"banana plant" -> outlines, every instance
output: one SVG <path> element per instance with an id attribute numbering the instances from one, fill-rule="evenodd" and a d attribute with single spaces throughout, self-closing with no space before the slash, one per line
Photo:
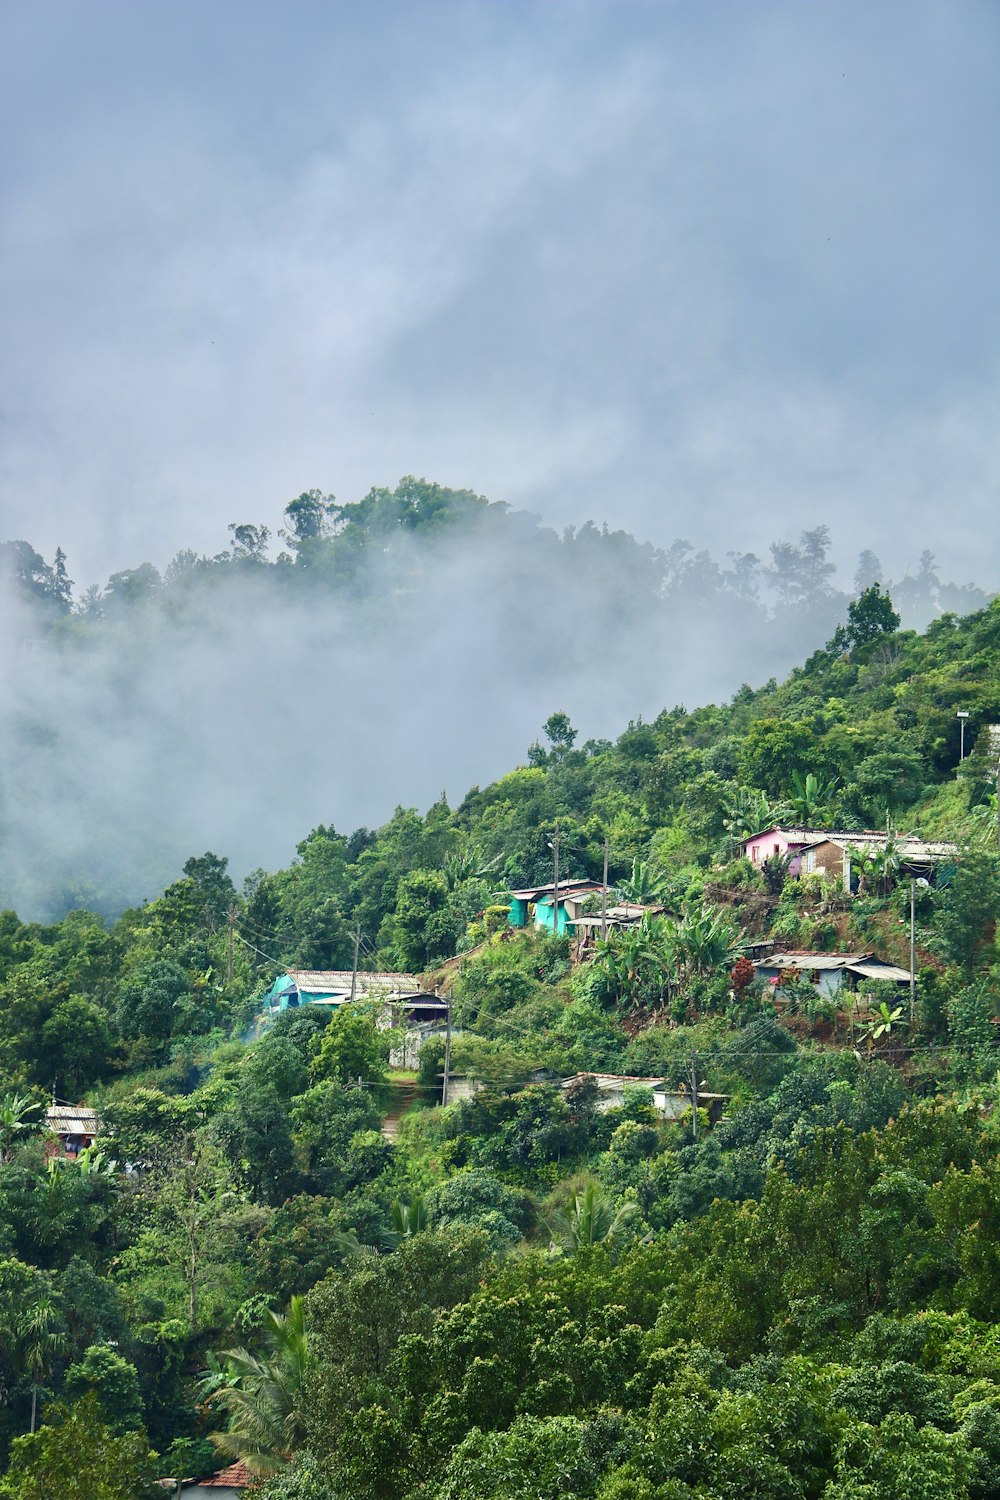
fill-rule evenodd
<path id="1" fill-rule="evenodd" d="M 11 1152 L 16 1137 L 34 1128 L 39 1122 L 30 1117 L 40 1109 L 40 1105 L 28 1095 L 8 1092 L 0 1100 L 0 1159 L 6 1162 L 10 1160 Z"/>
<path id="2" fill-rule="evenodd" d="M 878 1014 L 860 1034 L 860 1040 L 868 1040 L 870 1046 L 885 1036 L 891 1035 L 894 1027 L 907 1024 L 904 1018 L 904 1006 L 900 1004 L 891 1009 L 885 1002 L 880 1002 Z"/>
<path id="3" fill-rule="evenodd" d="M 827 821 L 831 814 L 831 803 L 838 783 L 836 778 L 824 781 L 813 772 L 803 774 L 797 770 L 792 773 L 793 793 L 786 799 L 791 812 L 801 825 L 808 828 Z"/>
<path id="4" fill-rule="evenodd" d="M 663 892 L 663 878 L 655 876 L 650 863 L 633 859 L 631 876 L 617 883 L 616 894 L 624 901 L 641 905 L 655 904 L 659 901 Z"/>

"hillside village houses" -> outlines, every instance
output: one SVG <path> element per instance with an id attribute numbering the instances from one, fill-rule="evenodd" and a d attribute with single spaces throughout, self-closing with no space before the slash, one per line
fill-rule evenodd
<path id="1" fill-rule="evenodd" d="M 870 830 L 854 831 L 836 831 L 787 827 L 775 825 L 743 840 L 740 847 L 745 857 L 758 867 L 773 858 L 789 858 L 789 876 L 795 877 L 815 871 L 840 880 L 846 892 L 855 889 L 858 862 L 885 852 L 890 844 L 899 860 L 900 873 L 905 877 L 920 877 L 932 880 L 940 866 L 956 862 L 960 852 L 954 843 L 927 841 L 913 836 L 882 833 Z"/>
<path id="2" fill-rule="evenodd" d="M 423 994 L 419 979 L 414 975 L 395 972 L 327 971 L 289 969 L 277 978 L 263 998 L 263 1007 L 270 1015 L 305 1004 L 336 1007 L 352 999 L 397 1002 L 421 998 Z"/>
<path id="3" fill-rule="evenodd" d="M 196 1480 L 183 1480 L 168 1478 L 156 1480 L 156 1485 L 165 1491 L 170 1500 L 238 1500 L 248 1488 L 260 1482 L 243 1461 L 238 1461 L 213 1475 Z"/>
<path id="4" fill-rule="evenodd" d="M 512 891 L 509 918 L 510 926 L 517 929 L 532 925 L 538 929 L 561 936 L 567 936 L 569 927 L 582 916 L 586 905 L 591 897 L 598 897 L 611 888 L 591 880 L 567 880 L 559 882 L 555 916 L 553 916 L 553 899 L 556 889 L 554 884 L 550 883 Z"/>
<path id="5" fill-rule="evenodd" d="M 378 1028 L 400 1032 L 399 1042 L 390 1050 L 389 1061 L 392 1067 L 417 1068 L 420 1048 L 429 1037 L 444 1034 L 447 1029 L 449 1002 L 422 988 L 418 976 L 396 972 L 289 970 L 276 979 L 262 1001 L 262 1016 L 268 1020 L 285 1010 L 307 1005 L 335 1008 L 354 1000 L 375 1005 Z"/>

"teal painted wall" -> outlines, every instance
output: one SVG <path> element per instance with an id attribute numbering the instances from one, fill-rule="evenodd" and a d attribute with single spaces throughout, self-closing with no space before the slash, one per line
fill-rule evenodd
<path id="1" fill-rule="evenodd" d="M 535 905 L 534 926 L 551 933 L 553 928 L 551 897 L 544 897 Z M 526 900 L 511 899 L 509 918 L 510 925 L 515 928 L 522 928 L 528 925 L 529 904 Z M 562 900 L 560 900 L 558 914 L 558 934 L 563 937 L 568 933 L 567 914 Z"/>
<path id="2" fill-rule="evenodd" d="M 549 933 L 553 931 L 552 897 L 545 897 L 536 904 L 535 913 L 535 926 Z M 565 936 L 568 931 L 568 922 L 566 910 L 562 900 L 560 899 L 557 912 L 556 933 L 560 936 Z"/>

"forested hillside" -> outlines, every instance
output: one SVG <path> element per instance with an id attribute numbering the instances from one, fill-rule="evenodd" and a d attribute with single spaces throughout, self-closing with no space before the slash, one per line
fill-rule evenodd
<path id="1" fill-rule="evenodd" d="M 381 828 L 314 826 L 289 866 L 231 880 L 226 850 L 191 854 L 161 895 L 112 919 L 78 908 L 52 924 L 0 917 L 0 1419 L 6 1500 L 134 1500 L 154 1477 L 203 1475 L 242 1458 L 263 1500 L 733 1500 L 743 1496 L 843 1500 L 994 1496 L 1000 1488 L 1000 1207 L 997 766 L 988 726 L 1000 723 L 1000 604 L 936 618 L 922 634 L 899 627 L 898 600 L 865 578 L 854 600 L 832 600 L 812 654 L 781 683 L 739 688 L 727 703 L 636 718 L 612 741 L 557 703 L 517 769 L 424 812 L 402 805 Z M 385 596 L 366 602 L 358 561 L 378 515 L 406 530 L 406 495 L 395 491 L 345 519 L 315 495 L 288 509 L 287 561 L 264 563 L 260 535 L 243 533 L 226 559 L 178 564 L 168 578 L 125 578 L 75 612 L 57 570 L 34 568 L 45 629 L 68 653 L 150 618 L 129 594 L 149 589 L 159 619 L 232 586 L 308 590 L 334 575 L 376 635 Z M 357 940 L 362 969 L 417 972 L 451 999 L 451 1073 L 481 1087 L 442 1107 L 443 1040 L 425 1042 L 416 1071 L 392 1070 L 375 1006 L 301 1007 L 259 1024 L 263 994 L 285 969 L 351 969 Z M 567 939 L 509 926 L 509 891 L 551 881 L 556 833 L 563 880 L 608 875 L 618 897 L 661 910 L 576 955 Z M 803 828 L 888 829 L 886 850 L 859 864 L 858 886 L 740 857 L 739 840 L 783 819 Z M 744 955 L 756 951 L 868 952 L 906 968 L 913 899 L 916 996 L 873 980 L 837 999 L 784 975 L 780 999 Z M 622 620 L 655 597 L 677 610 L 652 551 L 599 533 L 544 544 L 622 556 Z M 96 1109 L 102 1128 L 95 1145 L 68 1159 L 43 1130 L 49 1094 Z M 911 884 L 893 845 L 905 833 L 958 846 L 929 884 Z M 745 559 L 718 588 L 751 632 L 789 629 L 790 615 L 741 591 Z M 658 1113 L 648 1080 L 725 1096 L 722 1116 Z M 644 1079 L 600 1110 L 594 1072 Z M 418 611 L 427 582 L 405 548 L 401 557 Z M 515 525 L 467 496 L 476 527 Z M 640 641 L 647 666 L 663 646 L 653 628 Z M 824 568 L 822 537 L 794 552 Z M 560 620 L 587 633 L 571 600 Z"/>
<path id="2" fill-rule="evenodd" d="M 233 522 L 227 547 L 212 557 L 181 551 L 161 573 L 148 562 L 114 573 L 102 586 L 72 582 L 73 558 L 45 562 L 27 541 L 0 547 L 0 735 L 0 903 L 49 921 L 82 904 L 110 917 L 163 889 L 193 849 L 223 849 L 241 878 L 256 865 L 284 865 L 305 830 L 332 819 L 339 828 L 383 821 L 397 801 L 425 808 L 445 786 L 454 802 L 473 781 L 493 780 L 512 765 L 555 704 L 569 712 L 584 738 L 616 737 L 630 718 L 654 719 L 665 705 L 703 704 L 788 672 L 845 622 L 849 599 L 876 581 L 888 586 L 906 627 L 983 606 L 985 594 L 939 580 L 930 557 L 894 583 L 870 551 L 860 554 L 853 581 L 837 581 L 830 529 L 811 519 L 793 539 L 762 538 L 758 555 L 696 552 L 682 540 L 662 549 L 588 523 L 559 536 L 529 516 L 466 492 L 407 478 L 354 504 L 340 504 L 316 491 L 300 495 L 270 524 Z"/>

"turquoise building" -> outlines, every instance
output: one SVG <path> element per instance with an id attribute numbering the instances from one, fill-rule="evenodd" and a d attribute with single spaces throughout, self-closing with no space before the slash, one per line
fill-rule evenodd
<path id="1" fill-rule="evenodd" d="M 589 898 L 600 895 L 606 888 L 600 883 L 586 880 L 559 881 L 557 908 L 553 912 L 554 883 L 511 892 L 509 921 L 512 928 L 524 928 L 532 926 L 539 930 L 560 936 L 571 935 L 573 923 L 579 918 Z"/>

